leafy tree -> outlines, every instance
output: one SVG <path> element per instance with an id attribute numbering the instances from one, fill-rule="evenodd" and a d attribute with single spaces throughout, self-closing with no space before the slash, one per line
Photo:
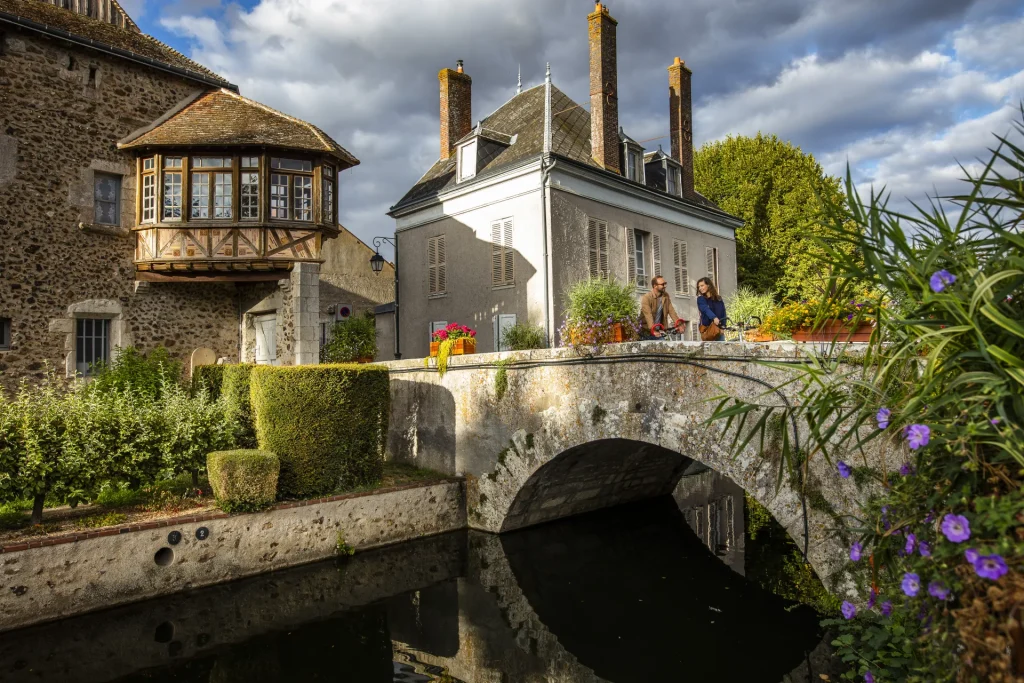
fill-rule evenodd
<path id="1" fill-rule="evenodd" d="M 828 272 L 821 269 L 822 248 L 812 238 L 821 235 L 822 199 L 840 205 L 844 198 L 839 179 L 826 175 L 813 156 L 773 135 L 767 136 L 759 133 L 756 137 L 737 136 L 706 144 L 697 151 L 694 162 L 696 189 L 724 210 L 744 220 L 746 224 L 737 231 L 737 264 L 739 285 L 764 293 L 770 293 L 797 300 L 822 295 L 828 283 Z"/>

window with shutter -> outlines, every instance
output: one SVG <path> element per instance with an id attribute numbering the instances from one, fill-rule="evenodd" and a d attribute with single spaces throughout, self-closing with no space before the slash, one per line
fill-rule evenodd
<path id="1" fill-rule="evenodd" d="M 608 230 L 606 222 L 593 218 L 588 218 L 588 235 L 589 275 L 595 279 L 608 279 Z"/>
<path id="2" fill-rule="evenodd" d="M 514 283 L 513 220 L 509 217 L 491 223 L 492 255 L 492 286 L 498 286 L 510 285 Z"/>
<path id="3" fill-rule="evenodd" d="M 636 245 L 637 243 L 635 231 L 631 228 L 626 227 L 625 232 L 627 247 L 627 283 L 635 285 L 637 281 L 637 256 Z"/>
<path id="4" fill-rule="evenodd" d="M 428 295 L 437 295 L 446 293 L 446 269 L 445 236 L 441 235 L 429 239 L 427 251 L 428 269 Z"/>
<path id="5" fill-rule="evenodd" d="M 690 294 L 687 261 L 687 245 L 685 241 L 673 240 L 673 256 L 674 270 L 675 290 L 677 294 L 688 296 Z"/>
<path id="6" fill-rule="evenodd" d="M 661 249 L 660 236 L 656 235 L 651 235 L 652 253 L 652 257 L 653 277 L 662 277 L 661 254 Z"/>
<path id="7" fill-rule="evenodd" d="M 717 258 L 716 249 L 711 247 L 706 247 L 705 253 L 706 255 L 706 276 L 712 280 L 715 284 L 717 288 L 718 282 L 716 275 L 716 262 Z"/>

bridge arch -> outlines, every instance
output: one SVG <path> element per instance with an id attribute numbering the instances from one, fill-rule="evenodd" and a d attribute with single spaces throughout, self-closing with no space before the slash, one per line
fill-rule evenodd
<path id="1" fill-rule="evenodd" d="M 724 394 L 780 402 L 770 387 L 784 385 L 790 375 L 755 361 L 801 362 L 794 345 L 767 348 L 759 345 L 646 342 L 610 346 L 594 357 L 581 357 L 568 348 L 503 355 L 508 387 L 499 395 L 495 388 L 496 355 L 454 357 L 443 378 L 419 361 L 392 362 L 391 457 L 467 476 L 467 521 L 472 528 L 498 533 L 569 515 L 667 493 L 688 468 L 707 467 L 732 480 L 766 508 L 802 547 L 806 538 L 808 560 L 827 587 L 838 593 L 850 593 L 852 587 L 842 574 L 847 545 L 841 517 L 854 512 L 860 492 L 852 480 L 842 480 L 824 458 L 811 459 L 806 474 L 807 497 L 801 496 L 798 482 L 785 478 L 778 484 L 773 449 L 751 446 L 734 456 L 721 423 L 705 424 L 717 398 Z M 797 387 L 789 385 L 786 400 L 796 400 Z M 451 405 L 451 413 L 440 414 L 438 405 Z M 434 448 L 441 442 L 453 447 Z"/>

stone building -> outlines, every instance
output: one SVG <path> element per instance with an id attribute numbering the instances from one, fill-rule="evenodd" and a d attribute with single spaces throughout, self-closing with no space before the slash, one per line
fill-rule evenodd
<path id="1" fill-rule="evenodd" d="M 668 68 L 671 153 L 647 152 L 618 125 L 616 22 L 600 2 L 588 17 L 590 54 L 590 111 L 578 105 L 550 82 L 519 93 L 474 126 L 471 111 L 471 79 L 462 66 L 440 71 L 440 158 L 388 213 L 396 220 L 399 329 L 403 356 L 426 355 L 431 331 L 453 320 L 477 328 L 478 351 L 497 351 L 501 329 L 520 321 L 543 327 L 551 345 L 564 318 L 564 294 L 573 283 L 592 276 L 636 283 L 638 297 L 649 288 L 654 274 L 666 277 L 677 312 L 689 321 L 697 318 L 695 282 L 710 275 L 724 295 L 736 290 L 736 229 L 743 224 L 694 190 L 690 70 L 677 58 Z M 695 324 L 689 333 L 699 340 Z"/>
<path id="2" fill-rule="evenodd" d="M 9 389 L 23 377 L 40 377 L 47 366 L 73 375 L 114 357 L 120 348 L 133 345 L 144 351 L 163 344 L 188 367 L 193 356 L 286 364 L 317 363 L 324 327 L 342 311 L 366 309 L 391 300 L 387 271 L 368 286 L 370 249 L 337 223 L 340 174 L 360 162 L 317 127 L 240 96 L 236 86 L 141 31 L 115 0 L 0 0 L 0 348 L 0 382 Z"/>

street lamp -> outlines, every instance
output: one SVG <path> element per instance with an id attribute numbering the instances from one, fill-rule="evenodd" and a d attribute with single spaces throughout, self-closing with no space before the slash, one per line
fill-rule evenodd
<path id="1" fill-rule="evenodd" d="M 395 332 L 395 359 L 401 359 L 400 345 L 399 302 L 398 259 L 398 247 L 396 238 L 391 238 L 384 236 L 377 236 L 372 239 L 375 252 L 369 261 L 371 268 L 376 275 L 380 275 L 386 262 L 385 258 L 378 252 L 384 241 L 390 244 L 394 247 L 395 257 L 395 295 L 394 310 Z"/>

